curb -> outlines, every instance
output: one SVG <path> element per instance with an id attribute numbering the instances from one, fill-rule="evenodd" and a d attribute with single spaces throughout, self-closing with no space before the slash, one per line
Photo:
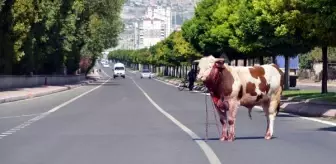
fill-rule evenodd
<path id="1" fill-rule="evenodd" d="M 22 96 L 10 97 L 2 99 L 0 99 L 0 104 L 5 103 L 17 101 L 29 99 L 36 97 L 39 97 L 55 93 L 64 91 L 69 90 L 69 87 L 65 87 L 67 88 L 63 88 L 59 89 L 46 92 L 39 93 L 35 94 L 30 94 Z"/>
<path id="2" fill-rule="evenodd" d="M 304 106 L 298 109 L 296 108 L 292 108 L 286 107 L 282 109 L 281 108 L 281 112 L 289 113 L 298 115 L 306 117 L 323 117 L 336 118 L 336 114 L 335 109 L 330 109 L 324 112 L 320 111 L 309 111 L 305 110 L 306 108 L 306 106 Z"/>
<path id="3" fill-rule="evenodd" d="M 304 100 L 300 99 L 291 97 L 282 97 L 281 100 L 281 102 L 292 102 L 307 103 L 319 105 L 332 105 L 336 106 L 336 103 L 332 102 L 327 102 L 311 99 Z"/>
<path id="4" fill-rule="evenodd" d="M 69 90 L 77 88 L 87 84 L 92 83 L 93 80 L 89 80 L 87 81 L 83 81 L 79 84 L 73 85 L 65 85 L 65 87 L 63 88 L 53 90 L 45 92 L 38 93 L 34 94 L 29 94 L 22 96 L 10 97 L 2 99 L 0 99 L 0 104 L 11 102 L 23 100 L 39 97 L 40 97 L 52 94 Z"/>

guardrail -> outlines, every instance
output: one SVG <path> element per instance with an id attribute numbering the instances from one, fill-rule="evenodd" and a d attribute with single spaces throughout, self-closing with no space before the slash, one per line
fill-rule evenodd
<path id="1" fill-rule="evenodd" d="M 60 75 L 43 75 L 25 76 L 5 75 L 1 75 L 0 78 L 0 90 L 15 88 L 33 87 L 47 85 L 61 85 L 77 83 L 86 79 L 85 75 L 66 75 L 68 76 Z"/>

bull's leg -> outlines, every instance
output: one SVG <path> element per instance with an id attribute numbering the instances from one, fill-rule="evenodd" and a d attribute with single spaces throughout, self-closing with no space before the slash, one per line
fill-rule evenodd
<path id="1" fill-rule="evenodd" d="M 269 140 L 272 139 L 274 127 L 274 122 L 276 114 L 277 113 L 272 113 L 268 115 L 267 119 L 268 127 L 267 125 L 267 130 L 265 135 L 265 139 Z"/>
<path id="2" fill-rule="evenodd" d="M 265 111 L 265 107 L 264 109 L 267 119 L 267 128 L 265 138 L 266 139 L 268 140 L 272 138 L 274 130 L 274 122 L 280 102 L 282 90 L 282 88 L 279 88 L 279 89 L 271 98 L 269 102 L 266 106 L 268 106 L 268 107 Z"/>
<path id="3" fill-rule="evenodd" d="M 226 111 L 222 112 L 218 110 L 218 112 L 220 116 L 220 121 L 222 125 L 222 134 L 220 138 L 221 141 L 224 141 L 228 139 L 227 130 L 227 115 Z"/>
<path id="4" fill-rule="evenodd" d="M 228 106 L 228 102 L 221 100 L 218 98 L 213 96 L 212 98 L 215 106 L 220 117 L 220 121 L 222 125 L 222 134 L 220 138 L 221 142 L 222 141 L 228 140 L 227 123 L 227 114 Z"/>
<path id="5" fill-rule="evenodd" d="M 274 129 L 274 122 L 276 114 L 276 110 L 278 106 L 279 102 L 277 101 L 272 101 L 268 104 L 270 105 L 264 105 L 263 107 L 267 121 L 267 127 L 266 131 L 265 138 L 266 139 L 268 140 L 272 138 Z"/>
<path id="6" fill-rule="evenodd" d="M 235 125 L 237 110 L 239 104 L 237 103 L 239 102 L 230 102 L 229 107 L 229 113 L 228 118 L 229 130 L 228 141 L 234 141 L 235 139 Z"/>

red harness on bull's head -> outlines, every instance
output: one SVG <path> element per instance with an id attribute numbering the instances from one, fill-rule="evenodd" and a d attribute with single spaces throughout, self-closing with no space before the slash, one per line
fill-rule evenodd
<path id="1" fill-rule="evenodd" d="M 224 68 L 221 66 L 218 65 L 223 63 L 220 63 L 216 62 L 213 66 L 209 75 L 204 83 L 204 84 L 208 89 L 210 93 L 212 99 L 217 109 L 223 112 L 229 109 L 229 102 L 224 100 L 224 96 L 219 86 L 221 85 L 223 76 L 222 71 Z"/>

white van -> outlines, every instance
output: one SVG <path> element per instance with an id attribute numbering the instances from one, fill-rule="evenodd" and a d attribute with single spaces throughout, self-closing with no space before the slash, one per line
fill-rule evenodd
<path id="1" fill-rule="evenodd" d="M 114 63 L 113 74 L 113 78 L 120 77 L 126 78 L 125 77 L 125 68 L 124 64 L 120 63 L 116 63 L 115 65 Z"/>

